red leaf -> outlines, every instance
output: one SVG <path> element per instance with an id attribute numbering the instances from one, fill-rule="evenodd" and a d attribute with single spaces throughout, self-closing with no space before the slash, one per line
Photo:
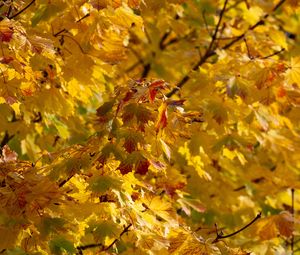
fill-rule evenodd
<path id="1" fill-rule="evenodd" d="M 132 165 L 127 163 L 121 162 L 121 163 L 118 168 L 120 170 L 121 174 L 125 175 L 126 174 L 132 171 Z"/>
<path id="2" fill-rule="evenodd" d="M 11 23 L 12 22 L 7 19 L 5 19 L 0 22 L 0 41 L 5 42 L 9 42 L 12 38 L 13 33 L 13 29 Z"/>
<path id="3" fill-rule="evenodd" d="M 159 80 L 152 82 L 149 86 L 149 98 L 151 103 L 153 102 L 158 91 L 158 89 L 162 89 L 164 88 L 164 84 L 165 84 L 163 80 Z"/>
<path id="4" fill-rule="evenodd" d="M 13 57 L 4 57 L 0 58 L 0 63 L 5 64 L 9 64 L 12 60 L 13 62 Z"/>
<path id="5" fill-rule="evenodd" d="M 144 175 L 148 172 L 148 169 L 150 164 L 148 160 L 146 158 L 145 160 L 139 161 L 136 166 L 136 170 L 135 172 L 139 174 Z"/>
<path id="6" fill-rule="evenodd" d="M 135 140 L 131 137 L 127 137 L 125 140 L 124 145 L 125 150 L 129 153 L 130 153 L 136 150 L 136 145 L 137 145 Z"/>

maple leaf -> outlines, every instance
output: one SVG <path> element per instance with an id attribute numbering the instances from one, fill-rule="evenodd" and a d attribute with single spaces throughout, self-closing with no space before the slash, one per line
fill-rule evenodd
<path id="1" fill-rule="evenodd" d="M 291 237 L 293 233 L 294 229 L 294 221 L 293 216 L 288 212 L 284 211 L 280 213 L 280 214 L 272 216 L 269 217 L 264 219 L 263 221 L 259 223 L 258 229 L 258 233 L 261 239 L 264 240 L 268 240 L 274 238 L 276 238 L 279 234 L 286 237 Z"/>
<path id="2" fill-rule="evenodd" d="M 149 90 L 149 99 L 151 103 L 153 103 L 155 99 L 155 97 L 157 93 L 160 90 L 158 89 L 163 89 L 165 86 L 165 82 L 162 80 L 158 80 L 153 82 L 148 86 Z"/>
<path id="3" fill-rule="evenodd" d="M 286 71 L 286 77 L 289 84 L 295 84 L 299 85 L 300 83 L 300 57 L 292 57 L 291 60 L 290 64 L 290 68 Z"/>
<path id="4" fill-rule="evenodd" d="M 161 104 L 158 110 L 158 115 L 155 126 L 156 132 L 157 132 L 162 129 L 166 127 L 167 125 L 167 102 L 166 104 L 165 102 Z"/>

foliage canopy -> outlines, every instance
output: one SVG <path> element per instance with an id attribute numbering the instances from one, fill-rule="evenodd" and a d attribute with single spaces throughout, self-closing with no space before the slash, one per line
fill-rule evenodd
<path id="1" fill-rule="evenodd" d="M 55 254 L 245 254 L 295 254 L 300 251 L 298 211 L 300 207 L 299 189 L 300 185 L 300 4 L 298 0 L 122 0 L 1 0 L 0 5 L 0 124 L 0 254 L 14 255 Z"/>

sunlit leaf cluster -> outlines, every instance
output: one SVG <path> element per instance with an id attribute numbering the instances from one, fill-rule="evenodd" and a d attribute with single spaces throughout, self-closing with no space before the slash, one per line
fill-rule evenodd
<path id="1" fill-rule="evenodd" d="M 300 107 L 300 2 L 296 0 L 218 0 L 32 0 L 12 1 L 2 0 L 0 6 L 0 254 L 15 255 L 60 254 L 204 254 L 258 255 L 269 254 L 296 254 L 300 252 L 299 216 L 300 202 Z"/>

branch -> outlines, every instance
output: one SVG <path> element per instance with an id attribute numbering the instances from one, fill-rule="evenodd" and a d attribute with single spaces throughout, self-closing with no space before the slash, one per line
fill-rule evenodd
<path id="1" fill-rule="evenodd" d="M 222 10 L 220 13 L 218 22 L 216 26 L 210 43 L 203 57 L 201 58 L 200 59 L 192 69 L 194 71 L 198 69 L 202 64 L 206 62 L 207 59 L 216 53 L 212 54 L 213 51 L 211 51 L 214 44 L 216 40 L 217 34 L 225 11 L 228 0 L 225 0 Z M 166 95 L 168 98 L 175 94 L 190 78 L 189 73 L 182 78 L 182 79 L 173 90 Z"/>
<path id="2" fill-rule="evenodd" d="M 101 251 L 106 251 L 110 249 L 114 244 L 118 242 L 125 233 L 129 232 L 129 228 L 132 226 L 131 222 L 130 224 L 126 226 L 122 232 L 120 234 L 118 238 L 114 239 L 114 241 L 106 247 L 101 243 L 85 245 L 79 246 L 75 248 L 78 250 L 78 254 L 83 254 L 82 251 L 88 249 L 92 248 L 101 247 Z"/>
<path id="3" fill-rule="evenodd" d="M 79 22 L 90 16 L 90 13 L 88 13 L 81 18 L 76 21 L 77 24 Z"/>
<path id="4" fill-rule="evenodd" d="M 282 49 L 271 54 L 261 58 L 262 59 L 266 59 L 279 54 L 284 51 L 286 50 L 283 48 Z"/>
<path id="5" fill-rule="evenodd" d="M 190 75 L 191 71 L 196 71 L 199 67 L 203 65 L 207 60 L 209 58 L 217 54 L 216 53 L 216 52 L 212 50 L 213 45 L 216 40 L 219 40 L 216 37 L 221 21 L 223 15 L 226 9 L 225 10 L 224 5 L 226 8 L 227 1 L 225 1 L 222 11 L 221 10 L 219 21 L 214 32 L 213 37 L 207 50 L 204 56 L 193 66 L 192 70 L 187 74 L 178 82 L 177 86 L 170 91 L 166 96 L 169 98 L 171 97 L 179 91 L 184 85 L 184 84 L 190 80 Z M 257 27 L 265 23 L 264 22 L 264 21 L 270 14 L 275 12 L 286 0 L 282 0 L 272 9 L 271 13 L 268 13 L 263 16 L 259 21 L 250 27 L 242 34 L 236 37 L 230 42 L 220 49 L 225 50 L 231 47 L 231 46 L 245 37 L 246 33 L 253 30 Z"/>
<path id="6" fill-rule="evenodd" d="M 148 75 L 151 69 L 151 65 L 152 64 L 148 63 L 144 65 L 143 66 L 143 71 L 141 77 L 142 78 L 146 78 Z"/>
<path id="7" fill-rule="evenodd" d="M 29 4 L 19 11 L 10 17 L 7 18 L 12 19 L 16 17 L 22 13 L 32 5 L 35 1 L 36 0 L 32 0 Z"/>
<path id="8" fill-rule="evenodd" d="M 59 181 L 58 187 L 60 188 L 64 186 L 74 175 L 73 173 L 72 175 L 71 175 L 66 179 L 65 179 L 60 182 Z"/>
<path id="9" fill-rule="evenodd" d="M 213 242 L 214 243 L 218 242 L 219 240 L 231 237 L 235 235 L 236 235 L 244 230 L 250 226 L 256 221 L 260 218 L 261 218 L 261 211 L 253 220 L 246 225 L 240 229 L 230 234 L 226 235 L 225 235 L 218 233 L 218 229 L 216 229 L 216 232 L 217 236 Z"/>

